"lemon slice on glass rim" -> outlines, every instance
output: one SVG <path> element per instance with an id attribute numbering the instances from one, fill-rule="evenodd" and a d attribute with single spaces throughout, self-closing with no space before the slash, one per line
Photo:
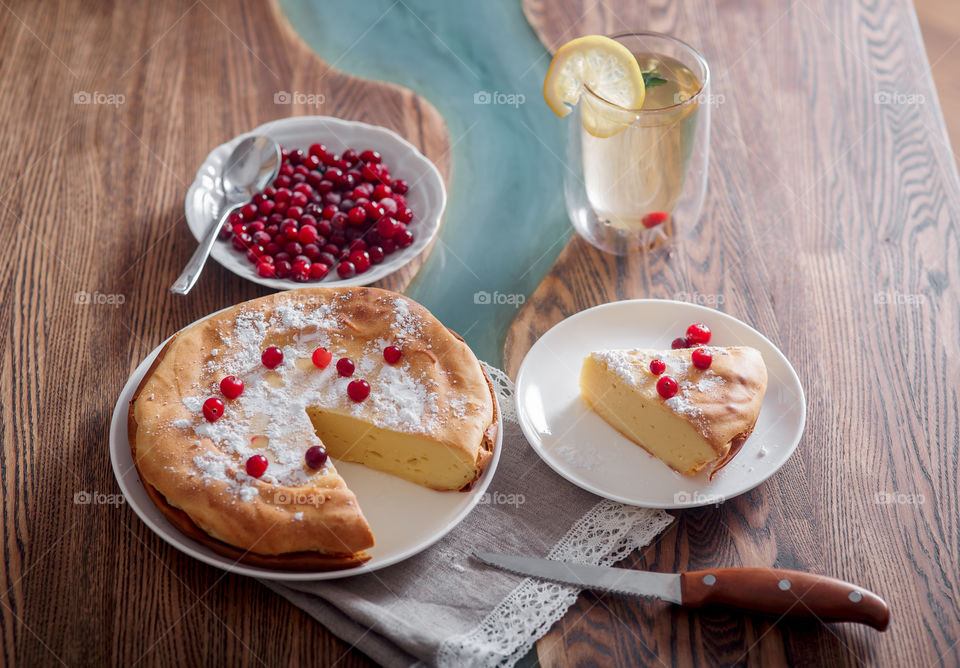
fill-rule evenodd
<path id="1" fill-rule="evenodd" d="M 584 128 L 596 137 L 610 137 L 622 131 L 636 116 L 626 111 L 641 109 L 645 98 L 645 85 L 639 63 L 629 49 L 613 39 L 604 36 L 592 35 L 574 39 L 561 46 L 552 59 L 544 83 L 543 93 L 546 103 L 560 118 L 568 115 L 580 100 L 586 86 L 598 97 L 610 104 L 594 101 L 589 95 L 583 99 L 591 101 L 582 105 L 581 114 Z"/>

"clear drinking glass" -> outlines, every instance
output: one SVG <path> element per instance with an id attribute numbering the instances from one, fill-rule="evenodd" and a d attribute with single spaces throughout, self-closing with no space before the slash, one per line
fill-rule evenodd
<path id="1" fill-rule="evenodd" d="M 700 215 L 706 189 L 710 119 L 709 68 L 702 56 L 686 43 L 661 33 L 633 32 L 610 36 L 628 48 L 637 58 L 643 72 L 653 72 L 654 87 L 647 83 L 646 97 L 642 109 L 626 109 L 601 98 L 586 87 L 568 125 L 567 164 L 564 187 L 567 211 L 577 232 L 597 248 L 617 255 L 647 247 L 672 234 L 675 225 L 693 226 Z"/>

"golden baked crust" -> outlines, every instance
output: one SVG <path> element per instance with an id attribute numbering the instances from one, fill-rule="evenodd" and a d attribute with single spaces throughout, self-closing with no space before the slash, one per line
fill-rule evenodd
<path id="1" fill-rule="evenodd" d="M 469 348 L 421 306 L 398 294 L 371 288 L 308 288 L 276 294 L 235 306 L 179 333 L 168 343 L 146 375 L 130 406 L 130 441 L 135 463 L 152 499 L 180 529 L 228 557 L 272 567 L 316 570 L 355 566 L 369 558 L 364 551 L 373 545 L 373 537 L 355 498 L 331 463 L 317 473 L 303 466 L 303 452 L 319 441 L 303 406 L 317 405 L 365 420 L 379 428 L 411 433 L 444 445 L 457 462 L 470 461 L 460 488 L 469 488 L 490 461 L 496 434 L 495 403 L 489 381 Z M 270 460 L 268 472 L 260 480 L 247 476 L 242 465 L 252 452 L 264 452 Z M 358 376 L 370 380 L 371 396 L 359 405 L 346 398 L 345 385 Z M 200 405 L 210 395 L 222 398 L 226 406 L 225 415 L 212 424 L 203 419 Z M 222 397 L 217 384 L 227 374 L 244 379 L 245 391 L 236 401 Z M 284 349 L 285 363 L 272 372 L 260 364 L 260 352 L 271 344 Z M 320 372 L 309 361 L 310 352 L 322 345 L 335 355 L 330 367 Z M 395 366 L 384 364 L 381 348 L 395 343 L 403 348 L 403 359 Z M 357 363 L 355 378 L 340 378 L 333 367 L 345 355 Z"/>
<path id="2" fill-rule="evenodd" d="M 592 353 L 590 357 L 606 366 L 652 405 L 662 405 L 693 426 L 715 453 L 711 478 L 736 455 L 752 432 L 759 416 L 767 384 L 767 370 L 759 351 L 746 346 L 732 347 L 699 346 L 712 355 L 712 363 L 706 371 L 693 366 L 691 360 L 693 349 L 663 350 L 618 350 Z M 677 395 L 664 401 L 656 389 L 658 377 L 649 370 L 650 362 L 657 357 L 666 364 L 667 374 L 677 381 L 679 388 Z M 682 472 L 692 475 L 696 470 Z"/>

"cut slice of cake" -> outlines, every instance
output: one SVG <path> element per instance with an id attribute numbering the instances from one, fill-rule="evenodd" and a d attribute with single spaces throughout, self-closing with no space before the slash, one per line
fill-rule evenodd
<path id="1" fill-rule="evenodd" d="M 735 456 L 754 429 L 767 385 L 767 371 L 761 354 L 753 348 L 704 346 L 696 349 L 659 350 L 616 350 L 590 353 L 583 362 L 580 379 L 581 393 L 587 404 L 617 430 L 680 473 L 692 475 L 712 465 L 711 477 Z"/>

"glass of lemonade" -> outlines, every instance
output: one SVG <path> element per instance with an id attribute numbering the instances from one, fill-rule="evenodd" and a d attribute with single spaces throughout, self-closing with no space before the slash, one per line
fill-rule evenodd
<path id="1" fill-rule="evenodd" d="M 690 45 L 669 36 L 651 32 L 632 32 L 610 36 L 634 54 L 644 75 L 646 93 L 641 109 L 627 109 L 610 102 L 585 87 L 574 112 L 576 122 L 570 123 L 567 151 L 568 165 L 564 186 L 567 209 L 575 229 L 594 246 L 611 253 L 622 254 L 651 246 L 673 234 L 677 224 L 693 226 L 699 217 L 706 187 L 710 121 L 709 70 L 706 61 Z"/>

